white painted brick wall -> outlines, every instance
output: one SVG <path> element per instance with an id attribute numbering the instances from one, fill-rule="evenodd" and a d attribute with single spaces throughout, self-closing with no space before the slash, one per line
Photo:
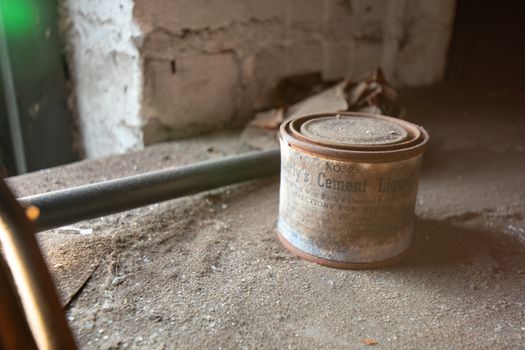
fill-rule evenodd
<path id="1" fill-rule="evenodd" d="M 92 158 L 144 148 L 141 112 L 142 84 L 141 57 L 138 49 L 132 41 L 141 34 L 132 17 L 133 1 L 81 0 L 64 0 L 61 9 L 62 17 L 61 26 L 66 34 L 66 48 L 74 82 L 80 129 L 86 155 Z"/>
<path id="2" fill-rule="evenodd" d="M 248 120 L 254 111 L 268 106 L 271 90 L 280 78 L 294 74 L 319 71 L 327 79 L 337 79 L 349 74 L 358 75 L 382 65 L 388 78 L 397 86 L 420 86 L 438 81 L 443 77 L 456 0 L 383 0 L 158 0 L 64 0 L 64 24 L 76 87 L 77 99 L 86 152 L 89 157 L 96 157 L 143 147 L 147 144 L 208 131 L 230 125 L 240 125 Z"/>

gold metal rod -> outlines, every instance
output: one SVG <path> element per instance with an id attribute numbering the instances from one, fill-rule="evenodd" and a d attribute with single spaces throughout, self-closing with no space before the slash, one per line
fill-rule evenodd
<path id="1" fill-rule="evenodd" d="M 26 319 L 25 314 L 18 296 L 12 279 L 2 256 L 0 256 L 0 349 L 7 350 L 28 349 L 26 350 L 38 349 Z"/>
<path id="2" fill-rule="evenodd" d="M 30 327 L 34 338 L 39 349 L 76 349 L 74 338 L 69 328 L 57 295 L 49 272 L 40 251 L 34 234 L 35 230 L 33 223 L 29 221 L 24 212 L 3 180 L 0 180 L 0 242 L 9 268 L 14 281 Z"/>

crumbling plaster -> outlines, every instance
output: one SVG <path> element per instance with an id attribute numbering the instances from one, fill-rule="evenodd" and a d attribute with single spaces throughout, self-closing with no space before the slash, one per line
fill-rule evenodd
<path id="1" fill-rule="evenodd" d="M 272 87 L 283 77 L 308 72 L 320 72 L 327 81 L 349 75 L 357 76 L 379 65 L 383 67 L 388 78 L 397 86 L 425 85 L 439 80 L 443 74 L 447 49 L 452 29 L 455 1 L 410 0 L 388 1 L 360 0 L 267 0 L 122 0 L 102 1 L 64 0 L 67 6 L 66 16 L 69 20 L 67 35 L 86 154 L 91 157 L 123 152 L 167 139 L 187 136 L 231 125 L 241 125 L 251 117 L 254 111 L 269 107 Z"/>

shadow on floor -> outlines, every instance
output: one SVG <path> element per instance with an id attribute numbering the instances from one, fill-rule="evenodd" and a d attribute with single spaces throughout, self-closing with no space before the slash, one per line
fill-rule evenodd
<path id="1" fill-rule="evenodd" d="M 484 264 L 490 262 L 492 273 L 516 273 L 521 274 L 525 277 L 525 244 L 517 238 L 502 232 L 492 232 L 475 229 L 462 228 L 455 224 L 441 221 L 417 219 L 415 225 L 415 239 L 407 258 L 396 268 L 445 268 L 449 267 L 453 268 L 461 265 Z"/>

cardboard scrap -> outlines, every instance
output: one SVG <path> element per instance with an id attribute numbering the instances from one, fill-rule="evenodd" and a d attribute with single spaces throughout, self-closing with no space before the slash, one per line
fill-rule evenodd
<path id="1" fill-rule="evenodd" d="M 367 77 L 355 80 L 348 78 L 335 85 L 297 103 L 288 108 L 277 108 L 255 114 L 254 120 L 250 122 L 241 135 L 241 140 L 251 146 L 258 149 L 268 149 L 278 147 L 278 142 L 277 138 L 279 127 L 284 121 L 305 115 L 323 113 L 350 111 L 355 111 L 392 116 L 393 117 L 404 118 L 404 112 L 398 102 L 397 92 L 386 81 L 380 68 Z"/>

